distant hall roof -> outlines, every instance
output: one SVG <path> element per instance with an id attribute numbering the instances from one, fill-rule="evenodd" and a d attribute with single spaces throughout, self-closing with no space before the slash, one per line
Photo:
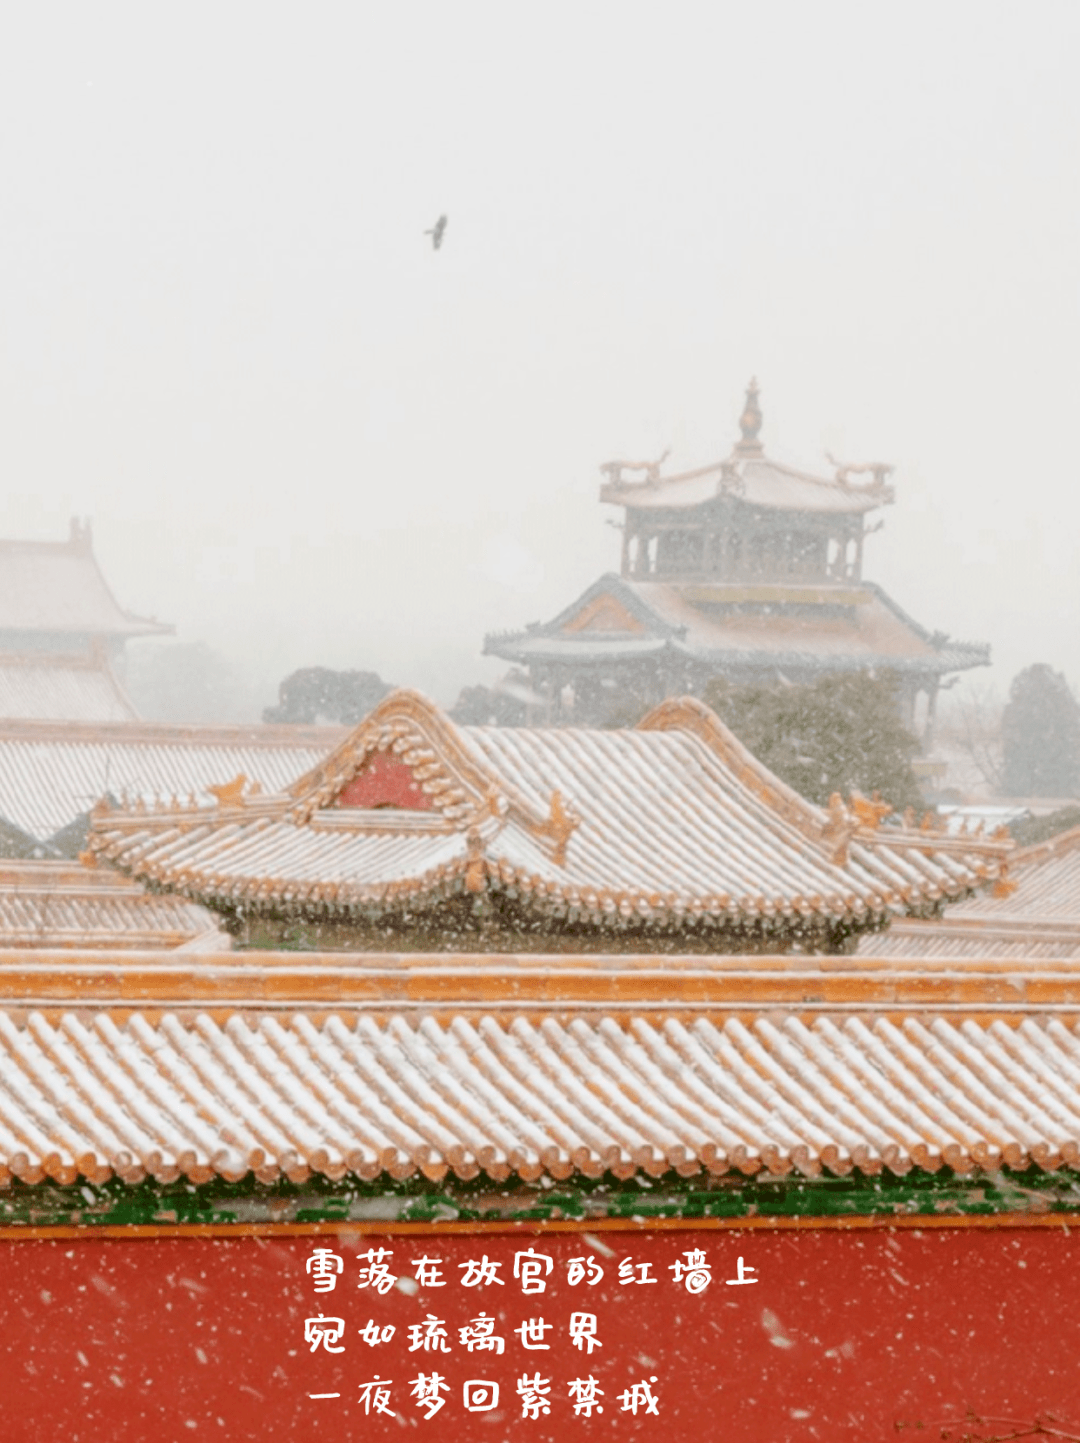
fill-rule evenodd
<path id="1" fill-rule="evenodd" d="M 138 720 L 135 710 L 104 656 L 70 655 L 41 650 L 15 654 L 0 654 L 0 718 L 86 722 L 120 722 Z"/>
<path id="2" fill-rule="evenodd" d="M 173 627 L 124 612 L 116 601 L 94 557 L 89 527 L 73 521 L 69 540 L 62 542 L 0 540 L 0 632 L 95 635 L 118 637 L 170 633 Z"/>
<path id="3" fill-rule="evenodd" d="M 748 504 L 769 509 L 807 512 L 866 513 L 892 501 L 892 490 L 885 486 L 849 486 L 764 458 L 735 457 L 731 460 L 645 482 L 610 482 L 601 487 L 601 500 L 634 509 L 693 508 L 729 491 Z"/>

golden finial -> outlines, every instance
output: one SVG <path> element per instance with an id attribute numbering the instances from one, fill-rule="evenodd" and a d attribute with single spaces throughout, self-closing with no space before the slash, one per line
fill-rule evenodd
<path id="1" fill-rule="evenodd" d="M 744 408 L 739 421 L 741 438 L 735 449 L 737 454 L 748 455 L 763 455 L 763 448 L 759 436 L 763 420 L 762 414 L 758 400 L 759 390 L 756 378 L 751 378 L 746 393 Z"/>

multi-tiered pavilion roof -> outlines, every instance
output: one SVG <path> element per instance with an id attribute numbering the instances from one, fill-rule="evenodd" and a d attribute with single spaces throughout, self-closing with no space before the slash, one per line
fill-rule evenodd
<path id="1" fill-rule="evenodd" d="M 615 698 L 653 700 L 699 690 L 716 674 L 737 682 L 782 677 L 798 683 L 830 672 L 887 671 L 897 673 L 910 714 L 920 691 L 932 702 L 942 677 L 990 661 L 986 645 L 958 642 L 918 624 L 878 586 L 862 577 L 868 515 L 893 501 L 889 465 L 833 465 L 833 476 L 816 475 L 771 459 L 760 441 L 762 419 L 756 385 L 751 383 L 740 424 L 741 436 L 728 458 L 690 471 L 664 475 L 660 464 L 607 463 L 600 499 L 623 509 L 621 574 L 604 576 L 549 623 L 486 637 L 484 651 L 528 668 L 534 693 L 544 698 L 543 716 L 598 722 L 619 711 Z"/>

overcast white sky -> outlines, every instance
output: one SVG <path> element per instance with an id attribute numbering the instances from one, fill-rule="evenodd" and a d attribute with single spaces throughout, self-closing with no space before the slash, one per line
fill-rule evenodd
<path id="1" fill-rule="evenodd" d="M 548 617 L 618 559 L 618 538 L 596 500 L 599 462 L 673 448 L 672 466 L 712 461 L 729 450 L 747 377 L 760 377 L 768 450 L 816 466 L 823 451 L 896 463 L 897 502 L 869 547 L 869 571 L 924 625 L 994 645 L 1000 687 L 1026 662 L 1047 659 L 1080 684 L 1078 529 L 1080 9 L 1076 4 L 667 3 L 423 4 L 112 3 L 9 6 L 0 51 L 0 534 L 61 537 L 73 512 L 93 517 L 98 554 L 123 605 L 176 622 L 182 639 L 205 640 L 270 683 L 298 664 L 371 667 L 450 702 L 461 683 L 497 674 L 479 655 L 482 633 Z M 437 255 L 421 233 L 444 210 L 450 225 Z"/>

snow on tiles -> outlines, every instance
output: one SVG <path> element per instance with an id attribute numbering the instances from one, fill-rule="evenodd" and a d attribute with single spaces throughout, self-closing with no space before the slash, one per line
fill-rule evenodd
<path id="1" fill-rule="evenodd" d="M 534 950 L 572 933 L 582 951 L 653 945 L 683 952 L 799 949 L 825 953 L 846 950 L 855 936 L 1004 881 L 1010 842 L 934 831 L 866 796 L 834 794 L 826 808 L 809 803 L 756 760 L 707 706 L 693 698 L 663 702 L 632 729 L 460 727 L 416 692 L 396 691 L 316 766 L 277 794 L 234 787 L 215 809 L 103 803 L 95 812 L 87 848 L 100 864 L 211 908 L 243 939 L 360 948 L 427 945 L 433 950 Z"/>

